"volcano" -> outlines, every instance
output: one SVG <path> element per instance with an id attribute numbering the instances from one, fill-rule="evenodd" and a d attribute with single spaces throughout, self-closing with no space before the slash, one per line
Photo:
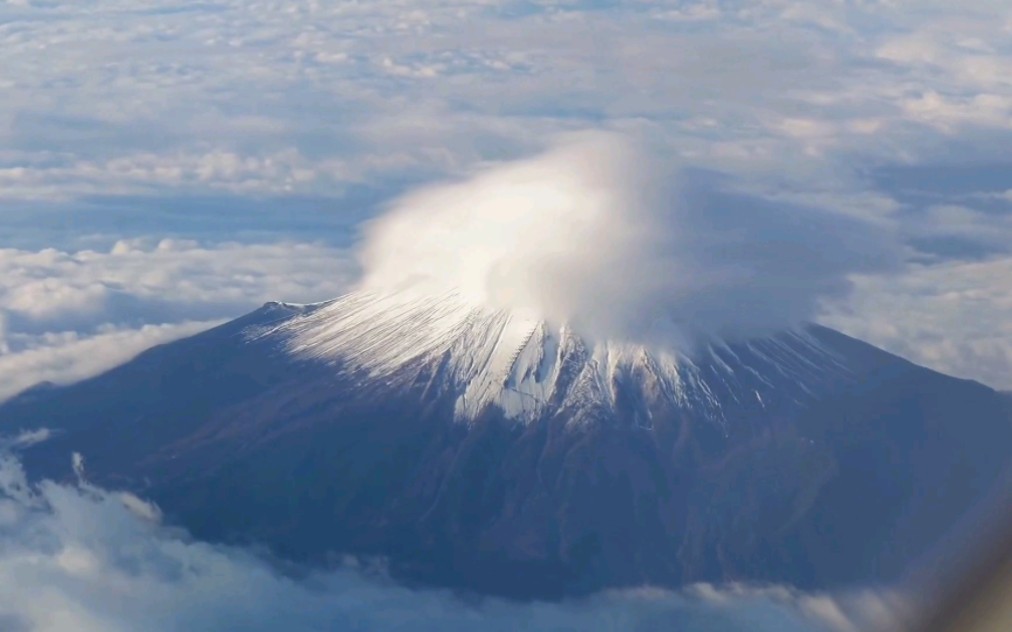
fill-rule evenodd
<path id="1" fill-rule="evenodd" d="M 554 598 L 614 587 L 729 581 L 779 582 L 818 588 L 896 581 L 982 500 L 1002 489 L 1010 462 L 1012 407 L 1007 397 L 977 383 L 938 374 L 823 326 L 809 325 L 738 340 L 707 339 L 686 347 L 592 339 L 568 324 L 471 303 L 452 292 L 426 296 L 359 291 L 330 302 L 307 305 L 272 303 L 215 329 L 149 350 L 121 367 L 74 385 L 33 388 L 0 406 L 0 425 L 9 430 L 49 427 L 52 438 L 27 450 L 23 461 L 34 476 L 75 477 L 71 454 L 82 455 L 86 478 L 102 485 L 131 490 L 155 501 L 170 521 L 207 540 L 264 546 L 278 557 L 325 566 L 351 556 L 385 560 L 392 575 L 406 580 L 520 598 Z"/>
<path id="2" fill-rule="evenodd" d="M 897 580 L 983 502 L 1002 492 L 1012 450 L 1012 415 L 1007 398 L 980 384 L 947 377 L 811 322 L 826 299 L 845 297 L 853 275 L 891 271 L 898 249 L 879 224 L 831 209 L 800 208 L 738 191 L 722 178 L 671 172 L 666 162 L 613 133 L 581 135 L 534 159 L 494 166 L 468 179 L 411 192 L 364 226 L 357 254 L 363 275 L 349 294 L 329 302 L 304 305 L 274 303 L 203 334 L 149 350 L 121 367 L 75 385 L 34 388 L 0 406 L 0 425 L 13 431 L 47 427 L 52 437 L 23 455 L 30 473 L 60 478 L 79 474 L 105 487 L 126 488 L 158 503 L 168 519 L 203 539 L 264 547 L 279 557 L 317 566 L 352 557 L 384 560 L 395 578 L 519 598 L 554 598 L 616 587 L 734 581 L 773 582 L 817 589 Z"/>

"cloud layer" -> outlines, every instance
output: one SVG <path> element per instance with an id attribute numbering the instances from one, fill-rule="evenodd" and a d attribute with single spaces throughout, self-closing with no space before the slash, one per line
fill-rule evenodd
<path id="1" fill-rule="evenodd" d="M 845 293 L 850 273 L 880 269 L 890 263 L 893 245 L 880 235 L 882 227 L 826 210 L 779 204 L 721 190 L 720 179 L 704 174 L 676 171 L 623 135 L 598 132 L 567 136 L 550 151 L 531 159 L 495 166 L 460 182 L 426 188 L 397 201 L 387 213 L 368 223 L 361 255 L 365 289 L 381 291 L 457 292 L 483 304 L 582 327 L 593 335 L 622 340 L 674 330 L 678 340 L 694 340 L 699 336 L 741 337 L 793 326 L 813 317 L 820 299 Z"/>
<path id="2" fill-rule="evenodd" d="M 353 262 L 340 250 L 307 243 L 244 244 L 230 243 L 206 245 L 194 241 L 127 239 L 118 241 L 108 250 L 63 251 L 51 248 L 38 251 L 0 249 L 0 312 L 5 315 L 8 328 L 25 331 L 88 330 L 107 323 L 145 323 L 161 317 L 163 323 L 187 319 L 211 319 L 233 316 L 259 304 L 282 296 L 294 301 L 322 300 L 340 292 L 357 273 Z"/>
<path id="3" fill-rule="evenodd" d="M 249 311 L 270 300 L 322 301 L 342 292 L 357 274 L 355 264 L 345 251 L 311 244 L 227 244 L 205 245 L 185 240 L 120 240 L 108 251 L 84 250 L 74 252 L 46 249 L 39 251 L 0 249 L 0 400 L 42 381 L 64 383 L 88 377 L 125 361 L 150 346 L 188 335 Z"/>
<path id="4" fill-rule="evenodd" d="M 934 274 L 919 264 L 986 258 L 997 267 L 1012 256 L 1012 172 L 1007 156 L 1012 116 L 1012 10 L 1003 2 L 876 1 L 818 4 L 797 0 L 660 0 L 655 2 L 395 0 L 381 3 L 281 3 L 264 0 L 223 0 L 210 4 L 155 0 L 142 7 L 120 0 L 81 3 L 13 0 L 0 3 L 0 47 L 5 55 L 0 84 L 0 237 L 28 252 L 53 247 L 70 254 L 90 247 L 93 234 L 109 242 L 146 235 L 225 240 L 246 236 L 315 241 L 367 213 L 349 191 L 361 185 L 392 195 L 411 183 L 474 173 L 483 165 L 535 154 L 557 133 L 596 127 L 654 140 L 667 162 L 723 172 L 743 190 L 786 204 L 831 208 L 888 223 L 918 262 L 901 281 L 863 287 L 911 287 Z M 952 352 L 913 356 L 997 384 L 1012 384 L 997 360 L 978 364 L 972 348 L 981 335 L 956 318 L 931 325 L 919 318 L 925 335 L 892 343 L 896 349 L 920 349 L 928 336 L 947 339 Z M 1008 293 L 1008 278 L 964 276 L 957 292 Z M 213 265 L 200 283 L 228 295 L 238 279 L 226 268 Z M 86 315 L 96 301 L 117 304 L 105 288 L 74 288 Z M 879 330 L 918 318 L 912 313 L 862 316 Z M 229 314 L 201 307 L 170 320 L 202 321 L 243 311 L 238 302 Z M 158 316 L 139 317 L 136 303 L 120 306 L 134 327 L 165 324 Z M 15 313 L 10 328 L 62 334 L 61 325 L 32 325 Z M 998 330 L 985 334 L 1002 356 L 1012 355 L 1012 341 Z M 293 215 L 289 202 L 308 196 L 329 201 Z M 227 212 L 193 202 L 199 196 L 223 196 Z M 94 331 L 95 317 L 82 316 L 80 334 Z M 299 300 L 298 290 L 269 297 Z M 73 268 L 58 267 L 52 273 L 77 276 Z M 1008 311 L 992 310 L 995 318 L 1012 319 Z"/>
<path id="5" fill-rule="evenodd" d="M 520 604 L 490 599 L 466 601 L 443 591 L 409 589 L 390 582 L 378 570 L 352 566 L 337 571 L 292 577 L 244 551 L 190 540 L 182 532 L 159 525 L 157 509 L 132 495 L 99 489 L 90 485 L 28 484 L 18 461 L 6 453 L 0 460 L 0 627 L 7 632 L 115 632 L 189 630 L 194 632 L 374 630 L 451 631 L 532 629 L 581 632 L 682 631 L 856 632 L 892 613 L 893 600 L 868 592 L 841 599 L 773 587 L 763 588 L 697 586 L 683 593 L 644 589 L 601 594 L 573 602 Z"/>
<path id="6" fill-rule="evenodd" d="M 600 123 L 613 128 L 646 130 L 699 162 L 752 174 L 773 175 L 829 190 L 850 175 L 838 167 L 952 154 L 954 137 L 975 136 L 975 150 L 964 144 L 959 152 L 1001 152 L 1002 139 L 981 131 L 1006 129 L 1012 113 L 1009 85 L 1008 8 L 999 2 L 870 2 L 813 5 L 797 0 L 760 1 L 668 0 L 646 3 L 400 0 L 380 4 L 304 3 L 294 6 L 261 0 L 227 0 L 205 5 L 156 0 L 139 9 L 120 0 L 62 3 L 25 0 L 0 3 L 0 44 L 5 52 L 4 103 L 0 104 L 0 197 L 7 199 L 70 199 L 87 194 L 214 190 L 250 194 L 340 190 L 351 182 L 402 172 L 446 173 L 485 159 L 520 154 L 540 145 L 544 135 Z"/>
<path id="7" fill-rule="evenodd" d="M 856 280 L 856 290 L 849 299 L 828 307 L 820 319 L 827 324 L 919 363 L 956 376 L 978 380 L 998 389 L 1012 390 L 1012 293 L 1007 286 L 1012 276 L 1012 260 L 1000 258 L 993 260 L 949 263 L 917 266 L 902 277 L 861 277 Z"/>

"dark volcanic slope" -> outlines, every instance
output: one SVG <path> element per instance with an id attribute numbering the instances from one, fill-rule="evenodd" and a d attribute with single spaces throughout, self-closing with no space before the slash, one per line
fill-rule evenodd
<path id="1" fill-rule="evenodd" d="M 645 582 L 673 585 L 696 581 L 761 580 L 822 587 L 898 577 L 1003 477 L 1012 447 L 1012 416 L 1007 398 L 979 384 L 939 375 L 823 327 L 808 332 L 847 366 L 849 378 L 822 385 L 806 401 L 770 410 L 727 405 L 730 418 L 724 427 L 689 410 L 632 397 L 643 385 L 617 384 L 619 411 L 575 424 L 565 408 L 549 409 L 529 424 L 510 420 L 493 406 L 469 424 L 453 420 L 456 394 L 441 384 L 442 363 L 411 367 L 410 380 L 368 379 L 363 373 L 318 361 L 292 359 L 273 335 L 250 340 L 247 327 L 285 320 L 305 309 L 271 304 L 246 317 L 192 338 L 152 349 L 122 367 L 73 386 L 32 390 L 0 407 L 0 424 L 9 431 L 46 426 L 60 434 L 26 454 L 26 465 L 36 474 L 69 477 L 71 451 L 83 453 L 93 481 L 138 490 L 201 538 L 261 542 L 288 557 L 319 563 L 346 552 L 387 556 L 402 577 L 520 597 L 548 597 Z M 746 364 L 749 348 L 733 349 Z"/>

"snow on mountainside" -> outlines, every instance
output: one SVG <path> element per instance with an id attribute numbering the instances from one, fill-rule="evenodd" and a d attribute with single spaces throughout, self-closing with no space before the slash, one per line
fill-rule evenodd
<path id="1" fill-rule="evenodd" d="M 293 356 L 328 361 L 362 371 L 369 379 L 409 385 L 424 372 L 433 382 L 432 387 L 456 394 L 455 413 L 458 420 L 474 420 L 489 406 L 498 407 L 507 417 L 529 423 L 550 411 L 567 411 L 572 424 L 604 414 L 613 416 L 621 406 L 634 408 L 639 425 L 649 426 L 658 404 L 691 411 L 725 427 L 729 411 L 759 415 L 767 408 L 800 407 L 825 385 L 848 380 L 852 373 L 844 359 L 804 328 L 740 343 L 709 342 L 691 351 L 680 351 L 673 345 L 649 345 L 587 339 L 569 327 L 509 311 L 471 304 L 455 293 L 426 297 L 358 292 L 309 309 L 306 313 L 276 326 L 256 331 L 254 336 L 266 339 L 281 336 Z"/>

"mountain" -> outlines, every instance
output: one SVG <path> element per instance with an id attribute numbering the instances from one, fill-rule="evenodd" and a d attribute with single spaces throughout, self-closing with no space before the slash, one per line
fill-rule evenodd
<path id="1" fill-rule="evenodd" d="M 190 338 L 157 347 L 100 376 L 69 386 L 32 389 L 0 406 L 0 425 L 10 431 L 48 426 L 53 436 L 24 454 L 26 467 L 37 476 L 73 477 L 70 454 L 81 453 L 90 481 L 136 491 L 158 503 L 169 518 L 203 539 L 264 545 L 283 558 L 326 565 L 348 554 L 385 557 L 395 577 L 521 598 L 551 598 L 615 586 L 745 580 L 824 588 L 898 579 L 986 497 L 1004 491 L 1012 443 L 1012 402 L 986 386 L 941 375 L 816 324 L 741 342 L 711 342 L 680 353 L 659 345 L 594 341 L 567 326 L 467 304 L 454 294 L 425 298 L 358 293 L 313 306 L 271 303 L 240 319 Z"/>

